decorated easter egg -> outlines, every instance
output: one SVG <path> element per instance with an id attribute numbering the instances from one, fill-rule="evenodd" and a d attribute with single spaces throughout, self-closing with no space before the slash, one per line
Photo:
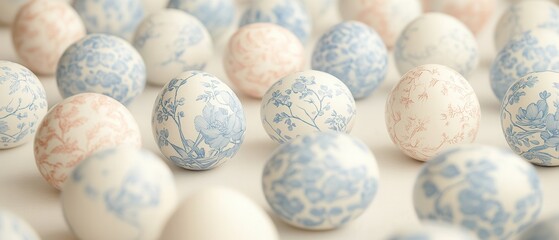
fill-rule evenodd
<path id="1" fill-rule="evenodd" d="M 190 170 L 206 170 L 214 168 L 222 164 L 234 156 L 242 144 L 246 127 L 246 122 L 242 106 L 238 98 L 230 88 L 214 76 L 207 73 L 195 71 L 189 71 L 180 74 L 164 86 L 156 99 L 152 115 L 152 126 L 153 134 L 163 155 L 177 165 Z"/>
<path id="2" fill-rule="evenodd" d="M 473 235 L 465 229 L 456 227 L 449 224 L 448 223 L 434 222 L 427 221 L 416 227 L 409 227 L 403 228 L 390 236 L 387 240 L 447 240 L 451 239 L 456 240 L 477 240 L 478 238 Z"/>
<path id="3" fill-rule="evenodd" d="M 138 28 L 134 37 L 133 44 L 145 61 L 147 74 L 147 81 L 156 85 L 163 85 L 182 72 L 190 70 L 203 70 L 212 56 L 213 50 L 212 40 L 204 26 L 194 17 L 181 11 L 173 9 L 167 9 L 153 14 L 146 18 Z"/>
<path id="4" fill-rule="evenodd" d="M 39 240 L 40 238 L 33 228 L 24 220 L 18 216 L 6 210 L 0 209 L 0 239 L 13 240 Z"/>
<path id="5" fill-rule="evenodd" d="M 363 98 L 369 95 L 385 80 L 388 68 L 388 55 L 386 47 L 377 33 L 372 30 L 366 25 L 362 23 L 354 21 L 348 21 L 339 24 L 333 27 L 320 38 L 313 51 L 311 64 L 313 69 L 329 73 L 335 76 L 347 85 L 353 95 L 356 99 Z"/>
<path id="6" fill-rule="evenodd" d="M 263 127 L 270 137 L 272 139 L 279 143 L 283 143 L 299 136 L 314 132 L 329 131 L 334 131 L 348 133 L 350 132 L 354 124 L 356 112 L 356 105 L 350 90 L 337 78 L 327 73 L 313 70 L 294 73 L 286 76 L 275 83 L 262 98 L 260 113 Z"/>
<path id="7" fill-rule="evenodd" d="M 421 220 L 428 220 L 444 222 L 463 227 L 473 233 L 480 239 L 509 239 L 515 237 L 522 230 L 534 223 L 538 216 L 542 205 L 542 194 L 539 177 L 534 167 L 511 152 L 503 149 L 480 145 L 462 145 L 445 150 L 426 163 L 416 180 L 413 193 L 413 202 L 416 213 Z"/>
<path id="8" fill-rule="evenodd" d="M 34 153 L 37 166 L 44 179 L 56 188 L 60 189 L 72 170 L 81 160 L 98 151 L 119 146 L 141 146 L 141 137 L 139 128 L 131 113 L 121 104 L 117 101 L 104 95 L 93 93 L 83 93 L 65 99 L 50 109 L 37 130 L 34 143 Z"/>
<path id="9" fill-rule="evenodd" d="M 475 93 L 469 83 L 457 72 L 445 66 L 433 64 L 429 64 L 414 68 L 403 76 L 388 96 L 385 115 L 387 128 L 392 141 L 403 153 L 417 160 L 426 161 L 446 148 L 455 145 L 474 142 L 480 123 L 480 105 Z"/>
<path id="10" fill-rule="evenodd" d="M 47 105 L 46 93 L 43 86 L 37 77 L 30 71 L 21 65 L 7 61 L 0 61 L 0 149 L 4 149 L 16 147 L 28 142 L 32 139 L 38 127 L 39 123 L 46 114 L 48 106 Z"/>
<path id="11" fill-rule="evenodd" d="M 117 36 L 127 40 L 131 39 L 138 25 L 145 16 L 144 9 L 143 0 L 74 0 L 73 6 L 81 17 L 84 23 L 88 33 L 103 33 Z"/>
<path id="12" fill-rule="evenodd" d="M 479 32 L 489 21 L 496 8 L 496 1 L 492 0 L 423 0 L 423 9 L 427 12 L 442 12 L 453 16 L 465 24 L 474 34 Z"/>
<path id="13" fill-rule="evenodd" d="M 240 90 L 249 96 L 256 98 L 261 98 L 271 85 L 281 78 L 288 74 L 302 70 L 305 62 L 305 53 L 302 45 L 295 35 L 294 35 L 286 29 L 274 24 L 268 23 L 256 23 L 242 27 L 233 35 L 229 41 L 227 49 L 224 54 L 224 67 L 230 81 Z"/>
<path id="14" fill-rule="evenodd" d="M 89 34 L 84 38 L 67 48 L 59 61 L 56 73 L 56 79 L 58 88 L 61 95 L 65 98 L 81 93 L 88 92 L 100 93 L 111 97 L 126 105 L 127 105 L 144 90 L 146 79 L 146 71 L 144 62 L 138 52 L 127 42 L 117 37 L 103 34 Z"/>
<path id="15" fill-rule="evenodd" d="M 547 217 L 531 227 L 527 229 L 520 235 L 519 240 L 554 240 L 559 238 L 559 215 L 556 214 L 551 217 Z"/>
<path id="16" fill-rule="evenodd" d="M 170 0 L 169 4 L 169 8 L 181 9 L 194 16 L 203 23 L 203 24 L 208 30 L 212 37 L 217 40 L 221 36 L 231 27 L 234 22 L 236 9 L 234 0 Z"/>

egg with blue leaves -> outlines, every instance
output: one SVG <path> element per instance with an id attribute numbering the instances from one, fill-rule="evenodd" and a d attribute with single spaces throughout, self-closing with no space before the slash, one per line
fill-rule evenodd
<path id="1" fill-rule="evenodd" d="M 234 0 L 170 0 L 168 7 L 182 10 L 194 16 L 201 21 L 208 30 L 212 37 L 216 40 L 230 29 L 235 20 L 236 8 Z"/>
<path id="2" fill-rule="evenodd" d="M 6 210 L 0 209 L 0 239 L 13 240 L 39 240 L 40 238 L 36 232 L 25 220 L 14 214 Z"/>
<path id="3" fill-rule="evenodd" d="M 88 33 L 98 33 L 114 35 L 130 41 L 138 25 L 146 15 L 145 12 L 143 0 L 74 0 L 73 7 L 80 16 L 84 23 Z"/>

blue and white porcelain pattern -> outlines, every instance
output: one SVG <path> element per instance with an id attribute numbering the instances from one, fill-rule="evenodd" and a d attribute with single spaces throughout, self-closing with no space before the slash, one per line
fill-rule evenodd
<path id="1" fill-rule="evenodd" d="M 0 209 L 0 239 L 13 240 L 39 240 L 40 238 L 38 234 L 35 231 L 29 224 L 19 217 L 8 211 Z"/>
<path id="2" fill-rule="evenodd" d="M 315 230 L 333 229 L 349 223 L 363 213 L 372 201 L 377 191 L 379 178 L 375 157 L 365 144 L 361 141 L 343 133 L 329 131 L 306 134 L 282 145 L 274 152 L 264 168 L 262 180 L 263 191 L 267 201 L 273 210 L 281 219 L 289 224 L 299 228 Z"/>
<path id="3" fill-rule="evenodd" d="M 180 74 L 165 85 L 156 99 L 152 115 L 152 126 L 153 134 L 163 155 L 177 165 L 190 170 L 206 170 L 214 168 L 222 164 L 234 156 L 239 149 L 243 141 L 246 128 L 246 121 L 242 106 L 238 98 L 229 87 L 214 76 L 204 72 L 190 71 Z"/>
<path id="4" fill-rule="evenodd" d="M 490 69 L 490 81 L 492 90 L 499 100 L 502 101 L 506 92 L 514 82 L 532 72 L 549 71 L 559 71 L 559 32 L 541 29 L 528 31 L 516 36 L 508 42 L 506 46 L 498 53 Z"/>
<path id="5" fill-rule="evenodd" d="M 235 19 L 236 8 L 234 0 L 170 0 L 168 7 L 171 8 L 180 9 L 194 16 L 204 24 L 213 38 L 217 39 L 230 29 Z"/>
<path id="6" fill-rule="evenodd" d="M 106 95 L 115 99 L 125 105 L 127 105 L 144 90 L 146 79 L 146 70 L 144 62 L 139 53 L 127 42 L 117 37 L 103 34 L 91 34 L 68 47 L 59 61 L 56 73 L 56 78 L 59 91 L 64 98 L 86 92 L 92 92 Z"/>
<path id="7" fill-rule="evenodd" d="M 289 30 L 300 39 L 303 44 L 309 40 L 312 28 L 311 27 L 311 19 L 303 4 L 298 0 L 254 0 L 249 5 L 240 19 L 240 27 L 253 23 L 262 22 L 267 22 L 274 23 Z"/>
<path id="8" fill-rule="evenodd" d="M 283 143 L 304 134 L 330 130 L 341 132 L 349 133 L 353 126 L 356 113 L 356 108 L 355 101 L 349 89 L 339 80 L 330 74 L 319 71 L 311 70 L 299 72 L 288 75 L 276 82 L 267 92 L 262 99 L 260 112 L 262 124 L 271 139 L 279 143 Z"/>
<path id="9" fill-rule="evenodd" d="M 97 152 L 80 162 L 73 171 L 64 185 L 61 195 L 62 208 L 66 221 L 76 236 L 80 239 L 157 239 L 161 233 L 167 220 L 172 214 L 178 203 L 177 192 L 173 176 L 168 166 L 158 157 L 149 151 L 133 147 L 120 147 Z"/>
<path id="10" fill-rule="evenodd" d="M 354 21 L 345 21 L 333 27 L 320 38 L 313 51 L 311 65 L 313 69 L 329 73 L 333 75 L 346 84 L 355 98 L 358 99 L 368 96 L 385 80 L 388 68 L 388 56 L 387 49 L 379 35 L 365 24 Z"/>
<path id="11" fill-rule="evenodd" d="M 30 141 L 34 136 L 40 122 L 47 113 L 47 102 L 46 93 L 43 86 L 37 77 L 28 69 L 18 64 L 7 61 L 0 61 L 0 149 L 4 149 L 16 147 Z"/>
<path id="12" fill-rule="evenodd" d="M 191 70 L 203 70 L 213 54 L 213 47 L 212 40 L 207 30 L 198 19 L 191 15 L 180 10 L 172 9 L 166 9 L 153 14 L 146 18 L 140 25 L 137 30 L 133 40 L 133 44 L 145 61 L 147 73 L 147 81 L 152 84 L 162 86 L 180 73 Z"/>
<path id="13" fill-rule="evenodd" d="M 401 230 L 390 236 L 387 240 L 477 240 L 478 238 L 473 235 L 469 232 L 462 228 L 453 226 L 449 224 L 445 223 L 440 223 L 432 222 L 424 222 L 420 225 L 422 226 L 410 227 Z"/>
<path id="14" fill-rule="evenodd" d="M 559 215 L 556 214 L 551 217 L 542 220 L 536 224 L 524 231 L 517 240 L 554 240 L 559 239 Z"/>
<path id="15" fill-rule="evenodd" d="M 512 86 L 506 93 L 500 110 L 501 116 L 501 124 L 504 136 L 513 151 L 531 163 L 543 166 L 559 166 L 559 84 L 557 81 L 559 78 L 559 73 L 555 72 L 536 72 L 529 74 L 515 82 Z"/>
<path id="16" fill-rule="evenodd" d="M 88 33 L 103 33 L 118 36 L 129 41 L 131 39 L 138 25 L 145 16 L 143 4 L 142 0 L 74 0 L 73 5 L 75 9 L 81 17 L 84 23 Z"/>
<path id="17" fill-rule="evenodd" d="M 489 146 L 479 145 L 463 145 L 448 149 L 426 163 L 420 173 L 415 183 L 413 195 L 413 201 L 416 213 L 421 220 L 444 222 L 463 227 L 477 235 L 481 239 L 511 239 L 535 222 L 542 206 L 542 191 L 539 178 L 534 167 L 510 151 Z"/>
<path id="18" fill-rule="evenodd" d="M 406 26 L 397 40 L 394 51 L 395 58 L 395 62 L 399 71 L 402 75 L 415 67 L 426 64 L 439 64 L 447 66 L 455 70 L 466 77 L 477 67 L 479 60 L 479 50 L 475 37 L 465 25 L 454 17 L 440 13 L 426 13 L 417 18 Z"/>

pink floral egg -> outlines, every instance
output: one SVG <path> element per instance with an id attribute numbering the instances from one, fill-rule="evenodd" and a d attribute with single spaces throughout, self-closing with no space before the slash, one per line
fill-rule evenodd
<path id="1" fill-rule="evenodd" d="M 424 11 L 429 12 L 433 11 L 446 13 L 455 17 L 465 24 L 474 34 L 480 31 L 486 24 L 491 17 L 495 10 L 496 6 L 495 0 L 423 0 L 423 5 Z"/>
<path id="2" fill-rule="evenodd" d="M 75 165 L 88 156 L 98 151 L 119 146 L 141 146 L 141 138 L 139 128 L 131 113 L 121 104 L 116 100 L 107 96 L 95 93 L 82 93 L 65 99 L 50 109 L 38 128 L 34 144 L 34 152 L 37 166 L 44 178 L 55 188 L 60 189 Z"/>
<path id="3" fill-rule="evenodd" d="M 480 106 L 476 94 L 468 82 L 459 73 L 448 67 L 441 65 L 429 64 L 417 67 L 406 73 L 388 96 L 386 107 L 385 119 L 389 134 L 393 143 L 399 147 L 406 155 L 421 161 L 425 161 L 447 148 L 454 145 L 474 142 L 480 123 Z"/>

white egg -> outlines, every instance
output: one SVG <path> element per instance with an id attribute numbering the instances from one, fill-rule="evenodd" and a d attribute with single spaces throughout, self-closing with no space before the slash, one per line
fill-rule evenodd
<path id="1" fill-rule="evenodd" d="M 258 206 L 253 201 L 235 190 L 219 187 L 211 187 L 197 191 L 183 201 L 169 220 L 162 235 L 161 239 L 168 240 L 200 239 L 207 240 L 220 240 L 231 239 L 254 240 L 279 240 L 278 233 L 273 223 L 265 211 Z M 208 225 L 213 227 L 216 229 L 208 229 Z"/>
<path id="2" fill-rule="evenodd" d="M 0 209 L 0 239 L 11 240 L 39 240 L 40 238 L 38 234 L 35 231 L 29 224 L 19 217 L 8 211 Z"/>
<path id="3" fill-rule="evenodd" d="M 554 240 L 559 239 L 559 215 L 556 214 L 551 217 L 546 218 L 529 228 L 524 231 L 519 237 L 518 240 Z"/>
<path id="4" fill-rule="evenodd" d="M 387 240 L 477 240 L 478 238 L 473 235 L 465 229 L 453 226 L 447 223 L 433 222 L 427 221 L 416 227 L 409 227 L 403 228 L 390 236 Z"/>
<path id="5" fill-rule="evenodd" d="M 235 21 L 236 9 L 234 0 L 170 0 L 169 4 L 169 8 L 173 8 L 180 9 L 194 16 L 201 21 L 215 40 L 218 40 L 223 34 L 229 30 Z"/>
<path id="6" fill-rule="evenodd" d="M 42 121 L 36 133 L 34 144 L 34 153 L 37 166 L 45 180 L 55 188 L 60 189 L 72 170 L 81 160 L 98 151 L 119 146 L 141 146 L 140 130 L 132 114 L 121 104 L 117 101 L 104 95 L 93 93 L 83 93 L 65 99 L 50 109 Z"/>
<path id="7" fill-rule="evenodd" d="M 436 12 L 442 12 L 453 16 L 462 22 L 475 34 L 482 30 L 487 24 L 496 10 L 496 0 L 422 0 L 424 11 L 429 12 L 433 11 Z"/>
<path id="8" fill-rule="evenodd" d="M 176 207 L 178 201 L 177 192 L 172 173 L 160 158 L 148 151 L 134 147 L 119 147 L 98 152 L 88 157 L 78 164 L 63 187 L 61 197 L 62 209 L 67 223 L 74 234 L 81 239 L 85 240 L 110 239 L 129 239 L 154 240 L 159 238 L 167 220 L 172 214 Z"/>

